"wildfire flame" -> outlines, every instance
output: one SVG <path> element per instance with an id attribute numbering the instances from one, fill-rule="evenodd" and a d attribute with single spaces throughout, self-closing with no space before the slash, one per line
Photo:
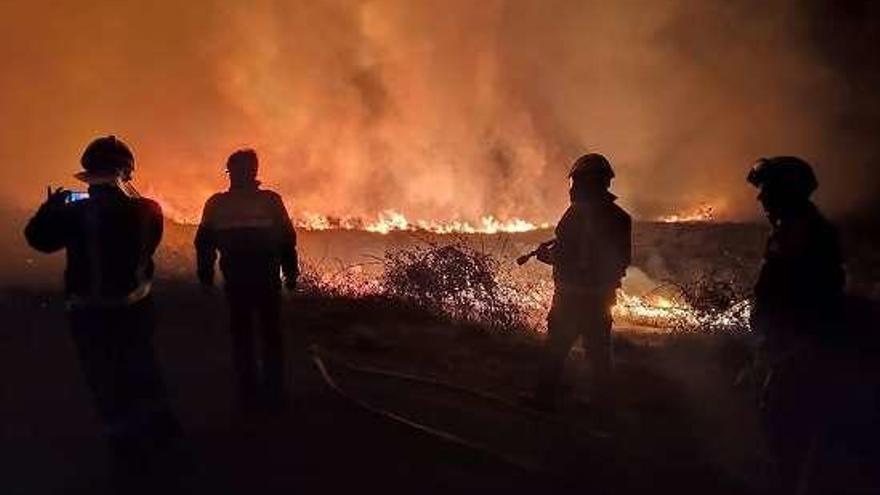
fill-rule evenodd
<path id="1" fill-rule="evenodd" d="M 617 290 L 616 302 L 611 311 L 615 324 L 644 331 L 655 332 L 714 330 L 740 330 L 748 328 L 749 301 L 742 301 L 723 311 L 716 312 L 699 310 L 691 305 L 680 296 L 653 293 L 639 294 L 629 293 L 622 288 Z M 533 322 L 536 328 L 546 328 L 544 317 L 550 309 L 554 287 L 552 281 L 546 280 L 538 283 L 532 283 L 523 288 L 521 300 L 534 315 Z"/>
<path id="2" fill-rule="evenodd" d="M 298 211 L 293 208 L 288 209 L 293 212 L 294 225 L 299 229 L 307 231 L 345 230 L 352 231 L 363 231 L 381 234 L 388 234 L 392 232 L 418 231 L 439 234 L 478 234 L 521 233 L 552 228 L 554 224 L 545 222 L 533 222 L 519 218 L 501 219 L 491 214 L 485 215 L 474 221 L 457 219 L 439 220 L 410 219 L 400 211 L 393 209 L 385 209 L 372 218 L 352 215 L 342 216 L 335 216 L 306 211 Z M 196 209 L 180 207 L 178 203 L 170 200 L 153 188 L 149 187 L 144 190 L 145 196 L 160 202 L 165 217 L 179 224 L 194 225 L 200 223 L 201 211 Z M 701 204 L 692 211 L 659 217 L 657 221 L 668 223 L 714 222 L 716 208 L 709 204 Z"/>
<path id="3" fill-rule="evenodd" d="M 363 231 L 381 234 L 388 234 L 392 232 L 415 231 L 429 232 L 439 234 L 479 234 L 520 233 L 553 227 L 548 223 L 534 223 L 517 218 L 503 220 L 491 215 L 485 215 L 475 222 L 455 219 L 447 221 L 429 220 L 411 220 L 402 213 L 392 208 L 381 212 L 372 219 L 356 216 L 332 216 L 310 212 L 294 213 L 293 217 L 294 225 L 299 229 L 307 231 L 345 230 L 356 231 Z M 194 210 L 180 208 L 153 189 L 147 189 L 144 195 L 159 202 L 166 218 L 180 224 L 195 225 L 200 222 L 200 213 Z"/>
<path id="4" fill-rule="evenodd" d="M 649 327 L 662 328 L 670 328 L 684 323 L 696 325 L 698 320 L 693 309 L 685 302 L 661 296 L 646 295 L 648 296 L 630 295 L 620 289 L 617 295 L 617 301 L 612 310 L 612 314 L 615 320 Z"/>
<path id="5" fill-rule="evenodd" d="M 517 218 L 502 220 L 488 214 L 475 222 L 459 220 L 442 221 L 432 220 L 411 220 L 397 210 L 390 209 L 382 212 L 372 219 L 354 216 L 337 217 L 308 212 L 294 214 L 294 222 L 297 228 L 308 231 L 351 230 L 385 234 L 395 232 L 418 231 L 440 234 L 478 234 L 519 233 L 551 228 L 552 224 L 531 222 Z M 681 298 L 669 295 L 649 294 L 633 295 L 619 288 L 616 303 L 611 310 L 614 318 L 619 324 L 636 326 L 657 331 L 710 328 L 730 329 L 747 327 L 748 301 L 743 301 L 722 312 L 707 312 L 696 309 Z M 356 265 L 340 279 L 338 271 L 330 278 L 322 277 L 322 284 L 335 287 L 338 292 L 361 296 L 384 291 L 374 274 L 363 273 Z M 536 327 L 541 328 L 545 323 L 544 318 L 552 300 L 553 286 L 551 280 L 538 282 L 530 279 L 530 285 L 516 290 L 521 303 L 535 314 Z M 196 224 L 199 220 L 199 212 L 176 208 L 174 202 L 168 201 L 154 190 L 148 189 L 146 195 L 159 201 L 167 218 L 182 224 Z M 710 205 L 702 205 L 691 213 L 660 217 L 659 221 L 670 223 L 681 222 L 704 222 L 714 220 L 714 208 Z"/>
<path id="6" fill-rule="evenodd" d="M 654 295 L 630 295 L 622 290 L 618 290 L 617 301 L 612 310 L 612 314 L 617 321 L 653 328 L 686 330 L 690 331 L 711 329 L 732 330 L 748 329 L 748 318 L 750 307 L 748 300 L 741 301 L 722 311 L 702 311 L 695 308 L 683 300 Z"/>
<path id="7" fill-rule="evenodd" d="M 441 221 L 431 220 L 421 220 L 411 221 L 403 214 L 395 210 L 384 210 L 374 220 L 368 221 L 360 217 L 334 217 L 313 213 L 304 213 L 295 217 L 295 224 L 298 228 L 311 231 L 336 230 L 360 230 L 382 234 L 400 231 L 422 231 L 440 234 L 451 234 L 455 233 L 468 234 L 519 233 L 552 227 L 550 224 L 537 224 L 520 219 L 501 220 L 491 215 L 484 216 L 474 223 L 460 220 Z"/>
<path id="8" fill-rule="evenodd" d="M 695 308 L 679 296 L 652 293 L 634 294 L 618 288 L 616 302 L 611 311 L 616 325 L 638 331 L 666 333 L 676 331 L 748 331 L 749 302 L 745 300 L 735 304 L 722 311 L 708 311 Z M 509 295 L 520 307 L 526 310 L 533 329 L 546 332 L 546 315 L 550 308 L 554 289 L 552 280 L 530 280 L 509 281 L 511 291 Z M 358 266 L 339 272 L 320 274 L 321 283 L 333 288 L 336 293 L 359 297 L 384 294 L 386 290 L 375 273 L 368 273 Z"/>
<path id="9" fill-rule="evenodd" d="M 660 217 L 658 220 L 665 223 L 681 223 L 704 222 L 712 222 L 715 218 L 715 207 L 709 204 L 702 204 L 692 210 L 682 213 L 673 214 Z"/>

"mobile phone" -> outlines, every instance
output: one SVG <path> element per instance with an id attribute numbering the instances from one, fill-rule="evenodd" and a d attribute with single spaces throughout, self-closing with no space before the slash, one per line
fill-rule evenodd
<path id="1" fill-rule="evenodd" d="M 84 191 L 69 191 L 69 192 L 65 200 L 65 204 L 69 204 L 89 198 L 89 193 Z"/>

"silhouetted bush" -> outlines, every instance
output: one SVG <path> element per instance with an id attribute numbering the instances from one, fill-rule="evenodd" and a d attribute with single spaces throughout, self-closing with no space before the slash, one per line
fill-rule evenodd
<path id="1" fill-rule="evenodd" d="M 422 242 L 388 251 L 380 258 L 359 265 L 345 265 L 338 261 L 303 261 L 301 265 L 300 292 L 308 296 L 332 298 L 379 298 L 389 307 L 416 309 L 437 318 L 499 330 L 544 330 L 553 292 L 553 281 L 540 277 L 530 276 L 504 257 L 477 249 L 462 241 L 446 244 Z M 749 302 L 742 286 L 710 272 L 694 277 L 687 284 L 666 283 L 645 294 L 618 294 L 618 303 L 613 312 L 618 324 L 664 328 L 676 332 L 742 333 L 748 331 Z"/>
<path id="2" fill-rule="evenodd" d="M 384 272 L 380 282 L 385 294 L 389 297 L 405 301 L 436 314 L 456 321 L 474 323 L 498 329 L 519 329 L 527 327 L 527 316 L 518 298 L 516 289 L 502 282 L 499 278 L 502 268 L 500 262 L 491 255 L 461 243 L 445 245 L 422 245 L 386 252 L 384 259 Z"/>
<path id="3" fill-rule="evenodd" d="M 697 325 L 691 325 L 690 330 L 698 330 L 702 332 L 715 332 L 742 333 L 750 331 L 750 325 L 749 321 L 750 311 L 749 292 L 739 281 L 724 278 L 714 273 L 707 273 L 680 287 L 684 299 L 692 309 L 697 321 Z"/>

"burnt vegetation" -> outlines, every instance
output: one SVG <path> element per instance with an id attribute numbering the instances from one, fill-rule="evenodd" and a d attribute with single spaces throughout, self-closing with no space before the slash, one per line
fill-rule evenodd
<path id="1" fill-rule="evenodd" d="M 339 260 L 303 260 L 298 292 L 306 298 L 342 299 L 379 302 L 389 311 L 401 311 L 409 313 L 421 313 L 430 318 L 450 323 L 462 324 L 494 331 L 513 332 L 533 330 L 529 312 L 521 299 L 525 296 L 511 283 L 510 268 L 498 257 L 460 241 L 449 243 L 425 241 L 385 251 L 383 255 L 361 264 L 345 264 Z"/>
<path id="2" fill-rule="evenodd" d="M 365 263 L 347 265 L 340 260 L 304 260 L 299 292 L 311 298 L 377 300 L 387 308 L 417 312 L 444 322 L 467 325 L 504 333 L 533 332 L 542 330 L 552 294 L 552 282 L 514 266 L 500 248 L 491 250 L 462 239 L 441 241 L 425 239 L 391 249 Z M 740 334 L 748 332 L 748 291 L 740 280 L 729 278 L 730 270 L 692 273 L 682 282 L 673 281 L 659 282 L 644 292 L 620 294 L 615 314 L 619 324 L 660 327 L 668 331 L 686 333 L 695 332 Z"/>
<path id="3" fill-rule="evenodd" d="M 516 289 L 503 283 L 500 273 L 503 268 L 501 262 L 491 255 L 460 243 L 445 245 L 427 245 L 387 252 L 383 260 L 384 270 L 381 283 L 386 295 L 454 321 L 481 324 L 493 329 L 508 330 L 528 328 L 528 320 L 523 307 L 516 299 Z"/>
<path id="4" fill-rule="evenodd" d="M 513 400 L 532 386 L 541 349 L 540 330 L 553 283 L 531 274 L 541 266 L 514 267 L 512 259 L 547 236 L 546 231 L 513 238 L 511 247 L 474 237 L 384 236 L 355 232 L 303 233 L 303 272 L 297 292 L 283 306 L 287 344 L 291 346 L 292 366 L 306 368 L 309 362 L 301 356 L 305 344 L 316 344 L 328 354 L 357 364 L 437 379 Z M 709 324 L 748 297 L 755 256 L 744 249 L 762 245 L 758 228 L 732 226 L 641 226 L 636 233 L 636 264 L 651 279 L 632 295 L 664 297 L 706 316 L 694 327 L 693 312 L 665 312 L 682 316 L 672 334 L 615 332 L 620 412 L 609 426 L 617 433 L 613 445 L 625 447 L 617 467 L 630 469 L 621 479 L 638 479 L 646 469 L 667 477 L 658 486 L 683 485 L 682 493 L 695 492 L 694 486 L 709 486 L 706 492 L 723 493 L 716 485 L 731 485 L 730 493 L 750 493 L 761 481 L 762 452 L 756 450 L 758 430 L 754 413 L 755 381 L 738 377 L 750 356 L 742 333 Z M 12 474 L 26 472 L 21 465 L 42 465 L 41 471 L 63 474 L 45 478 L 45 483 L 64 482 L 66 470 L 88 471 L 87 459 L 99 455 L 84 450 L 91 432 L 84 397 L 68 393 L 78 385 L 62 323 L 63 304 L 56 290 L 4 289 L 0 307 L 7 318 L 6 363 L 34 379 L 10 379 L 10 431 L 37 432 L 10 444 L 9 451 L 29 444 L 26 454 L 13 456 Z M 157 342 L 170 381 L 181 391 L 178 405 L 197 441 L 214 447 L 216 431 L 223 431 L 232 375 L 222 300 L 217 293 L 205 295 L 194 282 L 190 231 L 171 224 L 157 263 L 161 275 L 155 292 L 162 322 Z M 419 420 L 452 416 L 434 402 L 433 388 L 426 403 L 413 403 L 414 387 L 378 380 L 374 383 L 352 382 L 353 389 L 392 411 L 406 407 Z M 591 373 L 577 349 L 568 363 L 567 384 L 575 389 Z M 567 423 L 593 428 L 593 419 L 574 400 L 560 413 Z M 509 418 L 503 417 L 460 432 L 477 437 L 484 431 L 509 431 Z M 58 408 L 80 414 L 57 428 L 55 415 L 44 410 L 48 396 Z M 28 274 L 41 267 L 44 281 L 55 282 L 59 270 L 38 258 Z M 299 431 L 276 442 L 278 452 L 304 442 Z M 330 244 L 353 246 L 351 257 L 322 249 L 321 236 Z M 62 445 L 71 452 L 72 465 L 51 452 L 49 445 Z M 519 436 L 506 435 L 501 446 L 519 449 L 524 442 Z M 580 477 L 582 463 L 565 468 Z M 266 428 L 265 437 L 275 438 L 279 431 Z M 457 398 L 448 408 L 465 410 Z M 266 449 L 262 443 L 253 442 L 254 453 Z M 340 464 L 335 450 L 330 457 L 334 466 Z M 231 458 L 241 456 L 243 440 Z M 306 384 L 294 381 L 296 391 Z M 213 472 L 240 472 L 238 468 Z"/>

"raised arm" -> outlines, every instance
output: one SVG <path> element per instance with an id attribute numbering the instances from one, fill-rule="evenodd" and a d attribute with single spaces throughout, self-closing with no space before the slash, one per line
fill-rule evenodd
<path id="1" fill-rule="evenodd" d="M 68 192 L 60 188 L 54 191 L 49 190 L 47 199 L 28 223 L 24 232 L 25 237 L 29 245 L 40 252 L 49 253 L 62 249 L 66 246 L 68 235 L 69 220 L 68 209 L 65 203 Z"/>

